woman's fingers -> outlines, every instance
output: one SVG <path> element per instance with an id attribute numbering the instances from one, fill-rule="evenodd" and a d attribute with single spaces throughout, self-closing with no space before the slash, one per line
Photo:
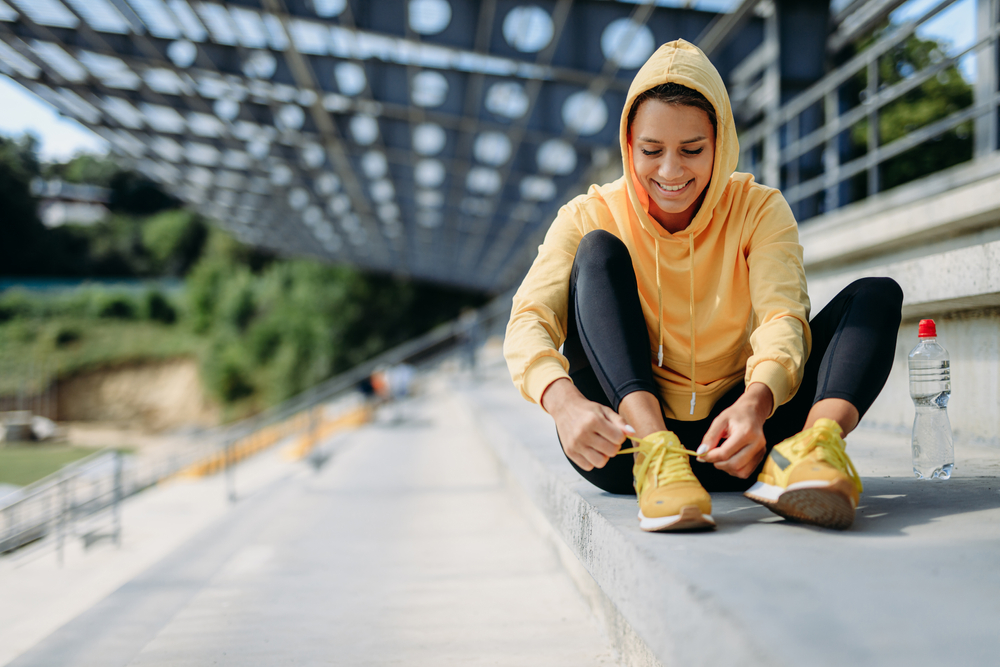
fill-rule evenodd
<path id="1" fill-rule="evenodd" d="M 748 439 L 740 448 L 724 460 L 716 463 L 715 467 L 736 477 L 747 478 L 755 469 L 761 459 L 766 448 L 763 440 L 752 440 Z M 723 447 L 716 451 L 722 452 Z"/>
<path id="2" fill-rule="evenodd" d="M 729 424 L 728 419 L 725 415 L 720 415 L 715 418 L 706 433 L 697 451 L 700 457 L 717 447 L 721 439 L 728 436 L 728 428 Z"/>

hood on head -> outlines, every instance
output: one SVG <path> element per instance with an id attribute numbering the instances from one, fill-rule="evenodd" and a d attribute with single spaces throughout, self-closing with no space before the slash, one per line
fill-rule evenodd
<path id="1" fill-rule="evenodd" d="M 645 91 L 665 83 L 676 83 L 695 90 L 703 94 L 715 108 L 717 117 L 717 130 L 714 165 L 711 180 L 701 207 L 688 228 L 678 234 L 695 234 L 707 225 L 712 211 L 718 203 L 738 162 L 739 148 L 729 97 L 722 79 L 715 67 L 698 47 L 680 38 L 662 45 L 647 61 L 636 75 L 630 87 L 620 120 L 620 141 L 624 172 L 631 177 L 625 179 L 633 209 L 646 231 L 657 236 L 670 236 L 648 217 L 648 196 L 635 174 L 627 135 L 629 112 L 636 97 Z"/>

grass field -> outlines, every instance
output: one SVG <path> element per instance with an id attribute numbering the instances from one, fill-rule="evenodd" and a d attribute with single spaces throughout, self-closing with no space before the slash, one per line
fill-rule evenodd
<path id="1" fill-rule="evenodd" d="M 0 483 L 23 486 L 36 481 L 58 470 L 65 465 L 94 453 L 98 449 L 83 447 L 78 447 L 62 444 L 8 443 L 0 447 Z"/>

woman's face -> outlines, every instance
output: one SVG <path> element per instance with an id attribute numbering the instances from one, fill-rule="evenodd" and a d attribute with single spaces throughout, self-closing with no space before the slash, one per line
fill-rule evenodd
<path id="1" fill-rule="evenodd" d="M 631 127 L 629 140 L 632 148 L 634 171 L 649 196 L 649 214 L 670 233 L 686 229 L 697 210 L 712 176 L 715 150 L 715 133 L 706 111 L 693 107 L 667 104 L 657 100 L 647 100 L 638 108 Z"/>

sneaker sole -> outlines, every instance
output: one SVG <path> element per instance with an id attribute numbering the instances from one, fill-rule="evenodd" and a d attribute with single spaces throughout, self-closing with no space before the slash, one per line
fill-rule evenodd
<path id="1" fill-rule="evenodd" d="M 713 518 L 710 514 L 702 514 L 697 506 L 691 505 L 682 508 L 679 514 L 667 517 L 646 517 L 640 509 L 639 516 L 641 529 L 648 532 L 667 532 L 680 531 L 711 530 L 717 527 Z"/>
<path id="2" fill-rule="evenodd" d="M 757 482 L 743 494 L 748 498 L 765 506 L 776 514 L 790 520 L 823 527 L 841 530 L 849 528 L 853 523 L 855 516 L 855 505 L 852 494 L 853 489 L 849 481 L 839 480 L 833 483 L 823 482 L 800 482 L 784 488 Z"/>

